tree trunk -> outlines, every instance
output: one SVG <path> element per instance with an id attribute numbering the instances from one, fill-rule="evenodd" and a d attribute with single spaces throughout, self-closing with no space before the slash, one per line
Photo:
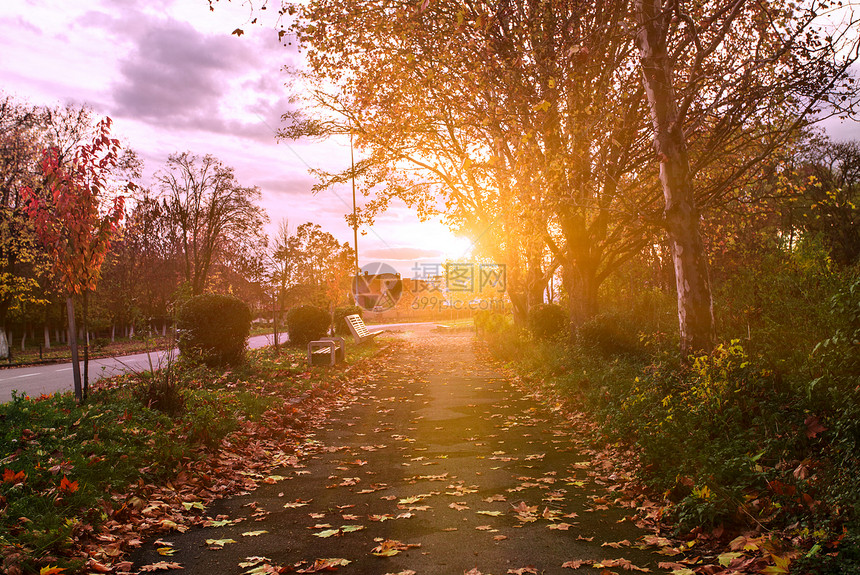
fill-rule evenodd
<path id="1" fill-rule="evenodd" d="M 0 326 L 0 359 L 8 359 L 9 355 L 9 346 L 6 333 L 5 325 Z"/>
<path id="2" fill-rule="evenodd" d="M 522 326 L 527 326 L 528 308 L 527 295 L 513 290 L 509 290 L 507 295 L 511 301 L 513 318 L 515 325 Z"/>
<path id="3" fill-rule="evenodd" d="M 27 332 L 27 327 L 25 323 L 22 327 L 21 342 L 21 352 L 24 353 L 26 349 L 25 346 L 26 346 Z"/>
<path id="4" fill-rule="evenodd" d="M 80 367 L 78 357 L 77 338 L 75 322 L 75 313 L 73 296 L 67 296 L 67 310 L 69 326 L 69 343 L 71 351 L 73 373 L 74 391 L 76 402 L 81 403 L 83 398 L 82 391 Z"/>
<path id="5" fill-rule="evenodd" d="M 671 11 L 663 11 L 662 0 L 636 0 L 636 14 L 639 26 L 637 37 L 644 83 L 655 133 L 654 144 L 660 163 L 660 179 L 664 194 L 665 225 L 669 236 L 676 284 L 681 353 L 684 358 L 695 352 L 710 352 L 713 348 L 715 337 L 713 309 L 706 256 L 699 228 L 699 214 L 695 203 L 686 142 L 673 84 L 673 71 L 667 48 Z"/>
<path id="6" fill-rule="evenodd" d="M 50 329 L 47 323 L 43 327 L 44 335 L 44 349 L 49 350 L 51 349 L 51 344 Z"/>
<path id="7" fill-rule="evenodd" d="M 84 359 L 83 382 L 83 399 L 86 400 L 88 395 L 88 372 L 89 350 L 88 313 L 88 290 L 84 288 L 83 297 L 82 315 L 83 325 L 83 330 L 85 334 Z"/>
<path id="8" fill-rule="evenodd" d="M 598 284 L 596 274 L 593 270 L 570 263 L 565 269 L 564 277 L 566 284 L 566 290 L 568 294 L 568 308 L 571 326 L 571 336 L 575 336 L 575 331 L 581 324 L 598 313 L 598 300 L 597 296 Z"/>
<path id="9" fill-rule="evenodd" d="M 111 327 L 111 343 L 115 343 L 116 323 L 112 322 Z"/>

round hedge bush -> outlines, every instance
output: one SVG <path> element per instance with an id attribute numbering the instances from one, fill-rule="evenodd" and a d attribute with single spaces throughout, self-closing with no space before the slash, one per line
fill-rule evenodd
<path id="1" fill-rule="evenodd" d="M 532 307 L 528 313 L 528 322 L 529 330 L 536 339 L 543 340 L 552 339 L 562 335 L 566 335 L 569 328 L 569 319 L 566 312 L 562 307 L 555 304 L 539 304 Z"/>
<path id="2" fill-rule="evenodd" d="M 353 305 L 349 306 L 337 307 L 334 314 L 335 328 L 335 333 L 342 336 L 352 334 L 344 318 L 349 315 L 358 315 L 362 318 L 364 309 L 357 305 Z"/>
<path id="3" fill-rule="evenodd" d="M 287 327 L 291 344 L 305 346 L 311 341 L 317 340 L 327 335 L 331 320 L 329 313 L 323 309 L 313 306 L 300 306 L 290 310 L 287 315 Z"/>
<path id="4" fill-rule="evenodd" d="M 251 313 L 247 304 L 235 297 L 221 294 L 202 294 L 187 301 L 180 309 L 177 316 L 178 346 L 181 354 L 187 358 L 201 361 L 210 366 L 236 365 L 243 361 L 251 324 Z"/>

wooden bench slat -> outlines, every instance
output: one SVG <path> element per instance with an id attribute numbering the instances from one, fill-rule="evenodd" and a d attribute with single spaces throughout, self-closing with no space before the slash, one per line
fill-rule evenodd
<path id="1" fill-rule="evenodd" d="M 344 318 L 357 344 L 368 339 L 370 339 L 384 332 L 384 330 L 370 332 L 360 316 L 356 314 L 349 315 Z"/>

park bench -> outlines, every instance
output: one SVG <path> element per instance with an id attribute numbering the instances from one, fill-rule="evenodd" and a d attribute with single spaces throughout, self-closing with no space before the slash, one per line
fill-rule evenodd
<path id="1" fill-rule="evenodd" d="M 309 342 L 308 347 L 308 363 L 310 366 L 317 365 L 328 365 L 333 366 L 345 360 L 345 342 L 343 338 L 339 337 L 331 337 Z"/>
<path id="2" fill-rule="evenodd" d="M 344 316 L 344 319 L 354 338 L 356 343 L 361 343 L 377 336 L 384 332 L 384 330 L 370 332 L 360 316 L 356 314 Z"/>

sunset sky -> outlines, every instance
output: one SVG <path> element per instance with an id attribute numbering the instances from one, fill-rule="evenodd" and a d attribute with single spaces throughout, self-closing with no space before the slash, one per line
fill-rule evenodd
<path id="1" fill-rule="evenodd" d="M 281 68 L 300 63 L 297 49 L 278 42 L 274 21 L 249 25 L 249 9 L 236 2 L 219 2 L 213 13 L 205 0 L 1 0 L 0 15 L 0 92 L 37 104 L 52 105 L 60 103 L 87 104 L 99 115 L 107 115 L 114 119 L 114 134 L 143 157 L 147 179 L 162 166 L 170 153 L 187 150 L 200 154 L 211 153 L 235 170 L 239 184 L 260 186 L 273 233 L 278 222 L 287 217 L 292 229 L 310 220 L 351 245 L 353 236 L 343 217 L 353 208 L 349 186 L 312 195 L 311 188 L 315 181 L 308 169 L 342 169 L 349 166 L 349 142 L 276 142 L 274 135 L 280 124 L 280 116 L 288 107 L 287 76 Z M 416 263 L 432 263 L 461 257 L 469 248 L 469 240 L 455 237 L 439 222 L 420 223 L 408 209 L 394 207 L 359 237 L 360 264 L 384 260 L 411 277 Z M 241 26 L 246 34 L 238 38 L 230 32 Z"/>
<path id="2" fill-rule="evenodd" d="M 342 217 L 351 210 L 351 191 L 347 186 L 314 196 L 310 191 L 315 179 L 308 173 L 309 168 L 342 169 L 349 165 L 348 142 L 275 142 L 274 134 L 280 124 L 280 116 L 288 107 L 283 66 L 302 63 L 295 47 L 280 44 L 273 21 L 250 26 L 249 9 L 240 2 L 219 1 L 213 13 L 205 0 L 1 0 L 0 13 L 0 91 L 36 104 L 87 103 L 99 114 L 113 117 L 116 135 L 143 157 L 148 177 L 163 165 L 169 153 L 187 150 L 200 154 L 211 153 L 235 170 L 240 184 L 260 186 L 273 231 L 279 221 L 287 217 L 293 229 L 308 220 L 319 224 L 341 240 L 352 242 L 352 233 Z M 460 258 L 469 249 L 469 239 L 453 237 L 439 222 L 420 223 L 407 209 L 394 207 L 359 238 L 360 263 L 386 261 L 408 276 L 417 262 L 428 263 Z M 835 138 L 860 138 L 860 123 L 829 122 L 828 131 Z M 237 27 L 245 29 L 242 38 L 229 34 Z"/>

